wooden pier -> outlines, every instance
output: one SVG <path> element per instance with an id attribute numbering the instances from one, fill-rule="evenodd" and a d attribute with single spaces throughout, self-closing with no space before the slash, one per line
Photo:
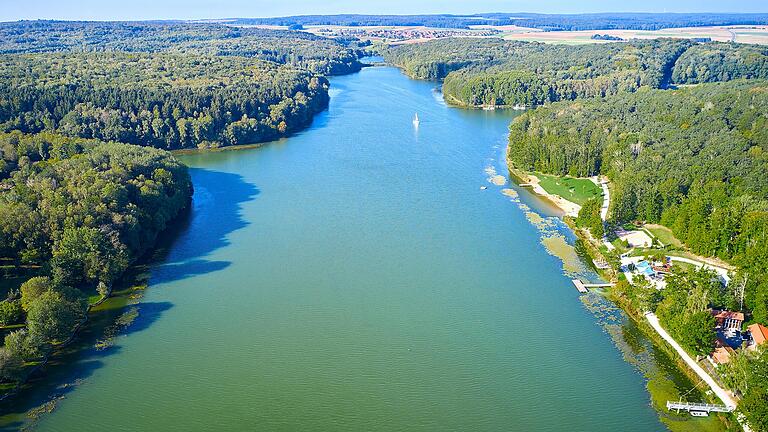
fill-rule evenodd
<path id="1" fill-rule="evenodd" d="M 667 401 L 666 405 L 668 410 L 675 410 L 679 413 L 680 411 L 697 412 L 731 412 L 735 409 L 724 405 L 712 404 L 697 403 L 674 401 Z"/>
<path id="2" fill-rule="evenodd" d="M 572 282 L 576 288 L 580 293 L 587 293 L 589 288 L 602 288 L 614 286 L 612 283 L 585 283 L 579 279 L 573 279 Z"/>

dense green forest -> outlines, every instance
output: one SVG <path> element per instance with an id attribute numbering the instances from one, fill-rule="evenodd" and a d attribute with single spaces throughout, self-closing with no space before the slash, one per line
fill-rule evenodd
<path id="1" fill-rule="evenodd" d="M 763 81 L 735 81 L 668 91 L 650 89 L 596 100 L 554 104 L 528 112 L 516 119 L 510 127 L 509 160 L 518 168 L 556 174 L 587 176 L 602 173 L 612 179 L 614 186 L 611 208 L 612 217 L 619 221 L 643 220 L 665 224 L 696 253 L 732 260 L 755 274 L 768 275 L 768 166 L 768 85 Z M 746 303 L 757 321 L 768 322 L 768 283 L 754 276 L 750 281 Z"/>
<path id="2" fill-rule="evenodd" d="M 240 57 L 106 52 L 102 53 L 55 53 L 0 56 L 0 131 L 19 130 L 26 133 L 53 131 L 70 136 L 111 140 L 170 149 L 196 147 L 214 147 L 271 140 L 306 127 L 316 113 L 326 108 L 328 82 L 324 77 L 286 66 Z"/>
<path id="3" fill-rule="evenodd" d="M 423 26 L 443 28 L 467 28 L 473 25 L 514 25 L 537 28 L 549 31 L 574 30 L 628 29 L 645 30 L 654 30 L 679 27 L 724 25 L 755 25 L 768 23 L 768 14 L 734 13 L 613 13 L 567 14 L 503 13 L 482 13 L 466 15 L 436 14 L 432 15 L 361 15 L 351 14 L 329 15 L 308 15 L 271 18 L 242 18 L 229 20 L 231 24 L 246 25 L 332 25 L 355 26 Z"/>
<path id="4" fill-rule="evenodd" d="M 234 56 L 253 58 L 301 68 L 317 74 L 334 75 L 349 73 L 360 69 L 359 57 L 364 53 L 355 46 L 346 46 L 338 41 L 302 32 L 267 30 L 255 28 L 239 28 L 217 24 L 190 24 L 174 22 L 159 23 L 23 21 L 12 23 L 0 23 L 0 54 L 51 52 L 93 52 L 110 51 L 133 52 L 167 52 L 196 55 Z"/>
<path id="5" fill-rule="evenodd" d="M 768 76 L 768 52 L 762 47 L 741 44 L 719 43 L 695 44 L 689 40 L 662 39 L 605 44 L 573 46 L 492 39 L 467 39 L 457 40 L 440 40 L 427 43 L 395 46 L 382 48 L 382 53 L 388 61 L 400 67 L 410 76 L 420 79 L 444 79 L 443 91 L 448 101 L 458 105 L 473 106 L 538 105 L 556 101 L 605 96 L 627 91 L 635 91 L 641 87 L 662 88 L 672 84 L 692 84 L 704 79 L 714 81 Z"/>
<path id="6" fill-rule="evenodd" d="M 188 205 L 192 191 L 191 181 L 186 168 L 167 152 L 125 144 L 69 137 L 48 133 L 26 134 L 17 131 L 0 134 L 0 257 L 4 265 L 21 269 L 34 269 L 38 275 L 24 283 L 18 291 L 11 291 L 1 310 L 4 325 L 26 320 L 26 328 L 9 334 L 0 350 L 0 378 L 6 380 L 22 379 L 22 362 L 36 359 L 46 354 L 54 344 L 67 338 L 86 312 L 87 296 L 95 292 L 106 295 L 114 281 L 121 276 L 127 267 L 153 246 L 158 235 L 174 217 Z"/>
<path id="7" fill-rule="evenodd" d="M 759 45 L 751 45 L 728 43 L 713 42 L 693 46 L 680 56 L 673 69 L 672 82 L 682 84 L 694 84 L 710 82 L 726 81 L 739 78 L 752 79 L 757 78 L 768 79 L 768 47 Z"/>

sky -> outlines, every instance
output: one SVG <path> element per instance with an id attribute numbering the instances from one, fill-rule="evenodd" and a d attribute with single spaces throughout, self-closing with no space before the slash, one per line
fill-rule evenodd
<path id="1" fill-rule="evenodd" d="M 570 13 L 609 12 L 768 12 L 768 0 L 577 0 L 348 0 L 221 0 L 217 1 L 185 0 L 0 0 L 0 21 L 13 21 L 23 19 L 110 20 L 185 19 L 244 17 L 265 17 L 290 15 L 354 13 L 373 14 L 399 14 L 509 12 Z"/>

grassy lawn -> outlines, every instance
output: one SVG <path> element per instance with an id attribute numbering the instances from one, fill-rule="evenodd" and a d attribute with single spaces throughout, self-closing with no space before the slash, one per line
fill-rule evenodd
<path id="1" fill-rule="evenodd" d="M 625 247 L 625 246 L 622 240 L 618 238 L 617 238 L 610 242 L 616 249 L 619 254 L 622 254 L 629 251 L 629 248 Z"/>
<path id="2" fill-rule="evenodd" d="M 538 173 L 534 174 L 539 178 L 541 187 L 549 193 L 557 195 L 577 204 L 582 205 L 590 199 L 602 195 L 602 189 L 589 179 L 569 177 L 562 177 Z"/>
<path id="3" fill-rule="evenodd" d="M 649 224 L 645 224 L 644 228 L 661 241 L 665 245 L 671 245 L 678 248 L 683 246 L 682 242 L 676 238 L 670 229 L 661 225 Z"/>

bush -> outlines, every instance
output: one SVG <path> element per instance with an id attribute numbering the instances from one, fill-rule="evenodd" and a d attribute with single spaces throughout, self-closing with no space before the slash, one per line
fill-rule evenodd
<path id="1" fill-rule="evenodd" d="M 22 368 L 23 364 L 20 358 L 4 347 L 0 347 L 0 378 L 4 381 L 13 381 L 17 379 Z"/>
<path id="2" fill-rule="evenodd" d="M 17 324 L 22 320 L 23 316 L 23 310 L 20 301 L 4 301 L 0 303 L 0 325 L 6 325 Z"/>
<path id="3" fill-rule="evenodd" d="M 44 343 L 38 336 L 30 335 L 26 329 L 22 329 L 8 334 L 5 338 L 5 348 L 14 355 L 24 360 L 29 360 L 37 358 L 41 356 Z"/>
<path id="4" fill-rule="evenodd" d="M 34 277 L 25 282 L 21 286 L 21 305 L 24 311 L 28 311 L 30 306 L 33 301 L 45 292 L 49 290 L 51 286 L 51 282 L 49 278 L 44 276 L 37 276 L 39 277 Z"/>

